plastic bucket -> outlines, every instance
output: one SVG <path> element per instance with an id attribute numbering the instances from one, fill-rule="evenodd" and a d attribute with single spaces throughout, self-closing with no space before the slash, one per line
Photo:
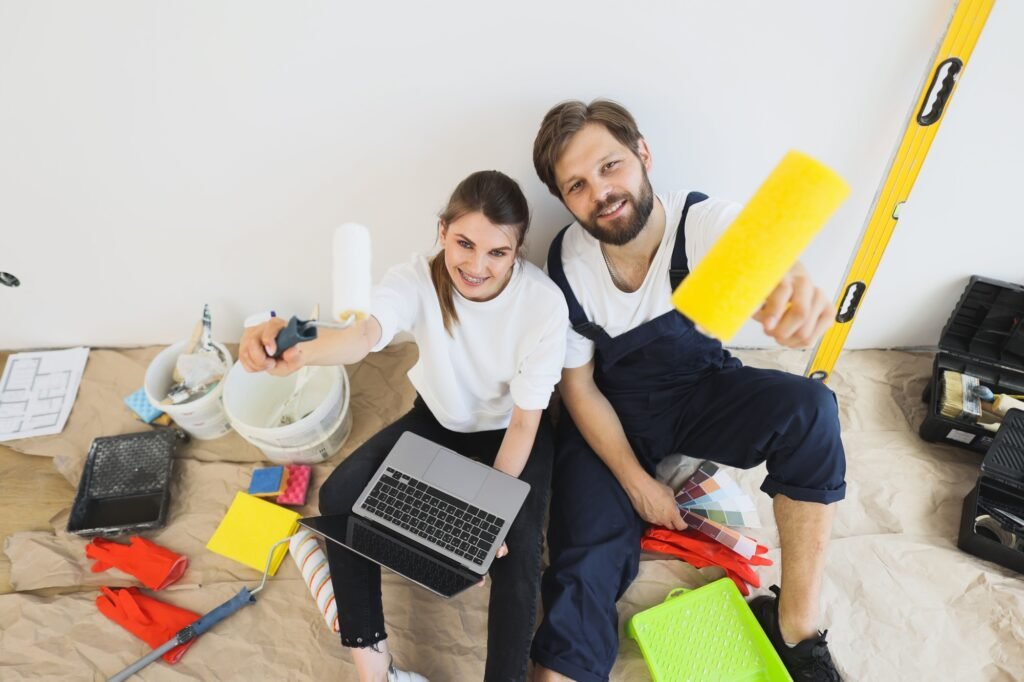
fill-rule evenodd
<path id="1" fill-rule="evenodd" d="M 316 463 L 324 461 L 339 450 L 351 431 L 352 418 L 349 409 L 349 387 L 347 374 L 341 366 L 310 367 L 308 380 L 301 392 L 295 412 L 303 416 L 292 423 L 283 426 L 269 424 L 279 414 L 282 404 L 292 396 L 301 372 L 284 377 L 276 377 L 263 372 L 249 373 L 237 362 L 225 380 L 224 405 L 232 426 L 243 438 L 257 447 L 271 460 L 281 463 Z"/>
<path id="2" fill-rule="evenodd" d="M 185 350 L 189 342 L 181 341 L 170 346 L 157 355 L 147 368 L 144 380 L 144 388 L 147 398 L 152 405 L 169 415 L 173 421 L 192 437 L 201 440 L 209 440 L 217 438 L 229 432 L 231 428 L 227 414 L 222 403 L 222 396 L 226 381 L 222 379 L 210 392 L 195 400 L 177 405 L 161 405 L 160 401 L 164 400 L 170 387 L 174 384 L 172 377 L 173 371 L 178 358 Z M 223 344 L 213 343 L 226 358 L 231 358 L 230 352 Z"/>
<path id="3" fill-rule="evenodd" d="M 350 412 L 346 409 L 338 420 L 322 439 L 304 446 L 280 448 L 243 436 L 255 445 L 272 461 L 283 464 L 301 463 L 306 464 L 314 464 L 324 461 L 339 451 L 346 440 L 351 430 L 352 417 Z"/>

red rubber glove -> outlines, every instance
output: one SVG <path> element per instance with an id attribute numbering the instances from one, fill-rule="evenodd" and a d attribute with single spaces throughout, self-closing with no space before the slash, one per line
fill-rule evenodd
<path id="1" fill-rule="evenodd" d="M 137 587 L 111 589 L 103 586 L 101 595 L 96 598 L 96 606 L 105 616 L 133 634 L 154 649 L 162 645 L 172 638 L 181 629 L 199 619 L 199 614 L 162 602 L 154 598 L 141 594 Z M 184 644 L 179 645 L 165 653 L 162 658 L 170 664 L 176 663 L 190 646 L 197 640 L 195 638 Z"/>
<path id="2" fill-rule="evenodd" d="M 98 572 L 114 567 L 137 578 L 146 587 L 153 590 L 160 590 L 176 582 L 184 573 L 188 564 L 187 557 L 180 555 L 138 536 L 132 536 L 128 545 L 96 537 L 86 547 L 86 556 L 97 561 L 90 570 Z"/>
<path id="3" fill-rule="evenodd" d="M 710 559 L 675 545 L 652 539 L 647 539 L 642 542 L 641 548 L 648 551 L 653 551 L 674 556 L 697 568 L 702 568 L 710 566 L 716 566 L 723 569 L 728 577 L 735 583 L 742 594 L 748 595 L 747 582 L 755 587 L 759 587 L 759 579 L 755 572 L 748 566 L 732 567 Z"/>
<path id="4" fill-rule="evenodd" d="M 693 530 L 676 531 L 660 527 L 650 527 L 641 538 L 641 549 L 667 554 L 676 557 L 698 568 L 716 566 L 722 568 L 738 587 L 742 594 L 749 595 L 748 583 L 756 588 L 760 586 L 760 580 L 753 566 L 772 565 L 772 560 L 760 555 L 767 553 L 767 548 L 761 545 L 757 546 L 754 556 L 747 560 L 727 547 Z"/>

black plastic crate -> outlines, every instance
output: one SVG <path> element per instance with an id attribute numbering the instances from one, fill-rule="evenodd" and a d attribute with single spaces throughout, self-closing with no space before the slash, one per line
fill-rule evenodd
<path id="1" fill-rule="evenodd" d="M 919 430 L 922 439 L 931 442 L 942 442 L 983 453 L 992 445 L 995 434 L 971 422 L 944 417 L 941 413 L 942 391 L 942 372 L 951 371 L 974 376 L 995 393 L 1024 394 L 1024 286 L 978 276 L 972 276 L 942 331 L 939 342 L 940 352 L 935 356 L 932 378 L 925 390 L 924 399 L 930 406 Z"/>
<path id="2" fill-rule="evenodd" d="M 177 445 L 186 439 L 185 434 L 177 429 L 167 428 L 145 432 L 96 438 L 91 445 L 67 525 L 67 532 L 83 535 L 115 535 L 159 528 L 164 526 L 169 503 L 174 451 Z"/>
<path id="3" fill-rule="evenodd" d="M 1008 412 L 994 441 L 982 464 L 982 473 L 976 486 L 964 501 L 958 545 L 961 549 L 982 558 L 1024 573 L 1024 411 L 1015 409 Z"/>
<path id="4" fill-rule="evenodd" d="M 991 518 L 984 506 L 979 508 L 979 492 L 982 487 L 982 481 L 965 497 L 957 545 L 961 550 L 985 560 L 993 562 L 1024 575 L 1024 545 L 1018 538 L 1016 546 L 1011 545 L 1005 534 L 997 535 L 985 527 L 986 517 Z"/>
<path id="5" fill-rule="evenodd" d="M 1021 508 L 1021 513 L 1024 514 L 1024 411 L 1012 408 L 1006 415 L 994 443 L 987 453 L 982 463 L 981 469 L 983 477 L 997 482 L 1012 492 Z"/>

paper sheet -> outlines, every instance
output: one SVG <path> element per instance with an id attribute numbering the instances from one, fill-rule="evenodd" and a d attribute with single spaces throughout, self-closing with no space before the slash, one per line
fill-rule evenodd
<path id="1" fill-rule="evenodd" d="M 9 357 L 0 383 L 0 442 L 24 438 L 57 434 L 63 430 L 76 397 L 89 353 L 89 348 L 80 347 L 65 350 L 13 354 Z"/>

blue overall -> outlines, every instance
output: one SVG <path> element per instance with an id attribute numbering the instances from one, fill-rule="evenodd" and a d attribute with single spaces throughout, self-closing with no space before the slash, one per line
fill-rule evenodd
<path id="1" fill-rule="evenodd" d="M 672 310 L 614 338 L 588 319 L 565 277 L 561 255 L 564 228 L 552 243 L 548 263 L 549 274 L 566 295 L 572 328 L 595 342 L 594 381 L 614 408 L 640 464 L 653 476 L 659 460 L 675 452 L 740 468 L 750 468 L 766 461 L 768 474 L 760 489 L 772 496 L 779 493 L 796 500 L 829 504 L 844 498 L 845 461 L 834 394 L 822 383 L 779 371 L 745 367 L 716 341 L 699 333 L 690 320 Z M 565 409 L 558 424 L 548 536 L 550 562 L 541 582 L 545 617 L 535 636 L 531 655 L 537 663 L 580 682 L 607 680 L 618 651 L 618 617 L 616 603 L 638 573 L 640 537 L 647 525 L 637 514 L 619 482 L 586 442 Z M 688 273 L 684 227 L 690 206 L 708 197 L 695 191 L 687 197 L 677 232 L 669 275 L 673 290 Z"/>

